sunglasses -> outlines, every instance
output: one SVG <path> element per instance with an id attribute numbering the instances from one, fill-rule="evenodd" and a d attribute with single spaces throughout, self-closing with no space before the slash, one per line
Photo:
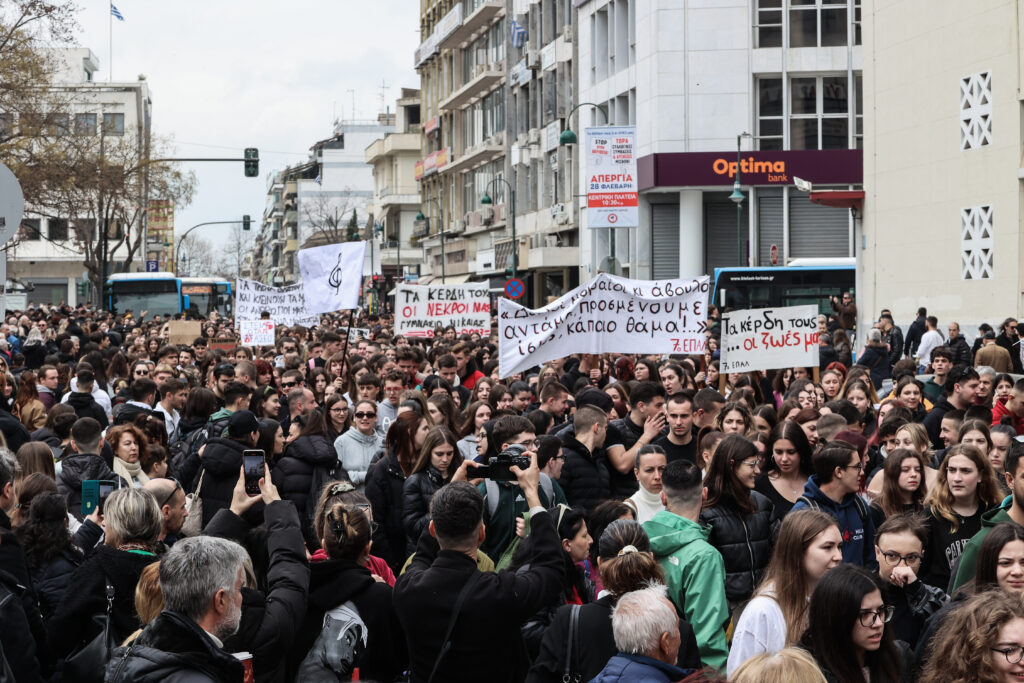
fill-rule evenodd
<path id="1" fill-rule="evenodd" d="M 136 370 L 134 374 L 137 376 L 147 376 L 149 375 L 149 371 L 147 370 Z"/>
<path id="2" fill-rule="evenodd" d="M 357 412 L 353 415 L 358 419 L 371 419 L 376 417 L 376 413 L 366 412 Z"/>
<path id="3" fill-rule="evenodd" d="M 283 387 L 281 388 L 288 389 L 293 388 L 297 386 L 297 382 L 282 382 L 281 386 Z"/>

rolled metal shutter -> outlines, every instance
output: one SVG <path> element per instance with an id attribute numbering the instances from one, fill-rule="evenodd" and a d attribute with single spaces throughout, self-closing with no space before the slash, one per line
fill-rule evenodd
<path id="1" fill-rule="evenodd" d="M 705 231 L 705 265 L 707 274 L 714 276 L 714 268 L 737 266 L 737 205 L 728 200 L 728 196 L 724 194 L 704 203 Z M 743 254 L 746 254 L 749 241 L 749 199 L 742 204 L 740 237 L 743 243 Z"/>
<path id="2" fill-rule="evenodd" d="M 782 261 L 783 257 L 784 228 L 783 215 L 783 191 L 777 188 L 767 189 L 758 189 L 757 193 L 758 207 L 758 266 L 771 266 L 770 251 L 771 245 L 777 245 L 779 252 L 780 265 L 784 265 Z"/>
<path id="3" fill-rule="evenodd" d="M 680 239 L 679 216 L 680 209 L 679 204 L 651 204 L 652 226 L 651 234 L 652 264 L 652 278 L 657 279 L 667 278 L 671 279 L 680 277 L 679 268 L 679 255 Z"/>
<path id="4" fill-rule="evenodd" d="M 823 206 L 811 203 L 803 192 L 795 192 L 790 196 L 790 258 L 809 257 L 848 257 L 853 255 L 850 248 L 850 214 L 848 209 Z"/>

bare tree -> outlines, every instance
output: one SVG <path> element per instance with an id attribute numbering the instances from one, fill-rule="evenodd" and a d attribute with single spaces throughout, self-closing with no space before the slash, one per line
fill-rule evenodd
<path id="1" fill-rule="evenodd" d="M 230 228 L 228 241 L 217 264 L 216 269 L 219 275 L 228 279 L 236 279 L 241 271 L 247 254 L 253 247 L 252 233 L 244 230 L 240 224 L 233 224 Z"/>
<path id="2" fill-rule="evenodd" d="M 365 204 L 349 194 L 340 197 L 318 194 L 303 197 L 301 201 L 301 211 L 303 222 L 309 229 L 309 235 L 302 247 L 338 243 L 360 238 L 357 236 L 353 238 L 349 227 L 355 213 L 360 212 L 365 214 L 366 210 Z"/>
<path id="3" fill-rule="evenodd" d="M 182 265 L 181 274 L 186 273 L 190 276 L 204 277 L 218 275 L 218 260 L 216 256 L 216 250 L 210 241 L 203 238 L 195 232 L 178 241 L 176 255 L 176 261 Z"/>

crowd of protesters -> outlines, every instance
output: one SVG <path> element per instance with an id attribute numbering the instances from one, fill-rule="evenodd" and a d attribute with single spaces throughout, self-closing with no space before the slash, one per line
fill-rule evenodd
<path id="1" fill-rule="evenodd" d="M 905 333 L 885 310 L 872 328 L 853 335 L 856 311 L 848 294 L 819 320 L 821 367 L 721 375 L 716 311 L 712 310 L 705 355 L 575 354 L 509 377 L 500 377 L 497 338 L 439 328 L 433 338 L 395 338 L 387 315 L 325 316 L 319 328 L 278 328 L 275 347 L 236 347 L 231 320 L 209 320 L 191 344 L 169 344 L 170 320 L 63 307 L 32 308 L 0 325 L 0 681 L 243 681 L 445 681 L 840 681 L 1004 681 L 1024 678 L 1024 443 L 1024 390 L 1015 318 L 982 328 L 972 347 L 953 321 L 945 334 L 923 308 Z M 263 453 L 259 482 L 246 475 L 246 455 Z M 371 330 L 369 338 L 349 338 L 347 323 Z M 95 501 L 95 484 L 109 482 L 113 491 Z"/>

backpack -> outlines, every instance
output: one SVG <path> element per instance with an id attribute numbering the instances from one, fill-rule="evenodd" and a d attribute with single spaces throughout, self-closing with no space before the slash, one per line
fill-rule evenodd
<path id="1" fill-rule="evenodd" d="M 348 601 L 328 611 L 324 615 L 322 630 L 298 668 L 296 680 L 320 681 L 333 680 L 350 680 L 365 650 L 368 636 L 367 628 L 354 604 Z"/>
<path id="2" fill-rule="evenodd" d="M 490 479 L 485 479 L 486 500 L 488 509 L 488 516 L 492 519 L 497 512 L 500 500 L 500 488 L 496 482 Z M 554 507 L 555 503 L 554 487 L 552 481 L 548 475 L 541 473 L 539 485 L 541 491 L 545 494 L 547 501 L 549 507 Z"/>
<path id="3" fill-rule="evenodd" d="M 855 506 L 862 523 L 866 524 L 868 513 L 866 505 L 859 495 L 855 495 Z M 820 503 L 806 496 L 801 495 L 796 502 L 802 502 L 810 509 L 816 511 L 821 511 L 822 509 Z"/>

